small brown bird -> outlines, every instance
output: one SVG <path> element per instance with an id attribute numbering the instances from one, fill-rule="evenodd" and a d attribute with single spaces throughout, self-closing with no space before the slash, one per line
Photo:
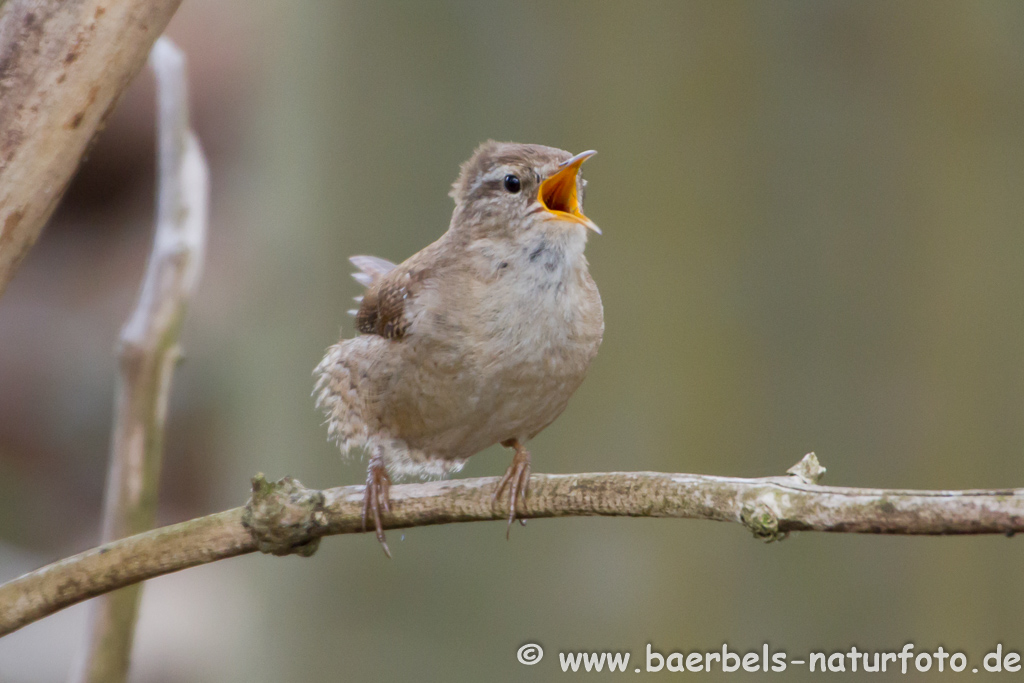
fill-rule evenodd
<path id="1" fill-rule="evenodd" d="M 344 453 L 361 446 L 370 454 L 363 508 L 363 528 L 372 513 L 378 539 L 390 557 L 381 522 L 381 508 L 389 512 L 390 475 L 442 476 L 460 470 L 470 456 L 498 442 L 516 452 L 493 497 L 509 491 L 509 528 L 516 517 L 517 498 L 525 502 L 531 467 L 525 443 L 554 421 L 584 378 L 602 340 L 604 326 L 601 300 L 584 255 L 588 229 L 601 232 L 582 212 L 583 182 L 578 169 L 595 151 L 574 155 L 552 147 L 487 141 L 464 164 L 450 194 L 457 203 L 447 233 L 399 265 L 371 256 L 352 256 L 356 280 L 367 287 L 354 314 L 361 336 L 332 345 L 315 371 L 317 405 L 326 414 L 329 433 Z"/>

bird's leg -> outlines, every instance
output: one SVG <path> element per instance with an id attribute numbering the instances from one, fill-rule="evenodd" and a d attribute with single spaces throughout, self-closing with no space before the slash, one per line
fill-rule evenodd
<path id="1" fill-rule="evenodd" d="M 385 466 L 383 457 L 379 450 L 374 450 L 369 461 L 362 512 L 362 525 L 363 531 L 367 530 L 367 515 L 372 511 L 376 529 L 376 536 L 386 555 L 390 558 L 391 554 L 385 539 L 381 518 L 381 508 L 390 513 L 389 492 L 391 482 Z"/>
<path id="2" fill-rule="evenodd" d="M 501 446 L 515 449 L 513 461 L 498 484 L 493 495 L 494 500 L 499 498 L 505 488 L 509 486 L 509 507 L 508 526 L 506 535 L 508 539 L 512 523 L 516 520 L 516 502 L 518 497 L 525 504 L 531 470 L 530 454 L 518 440 L 514 438 L 501 442 Z M 520 519 L 520 524 L 525 525 L 525 520 Z"/>

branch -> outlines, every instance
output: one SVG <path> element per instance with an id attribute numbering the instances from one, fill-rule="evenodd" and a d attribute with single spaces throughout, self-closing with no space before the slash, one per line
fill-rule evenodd
<path id="1" fill-rule="evenodd" d="M 151 45 L 164 29 L 181 0 L 77 0 L 7 0 L 0 3 L 0 295 L 47 222 L 92 139 L 130 81 L 141 68 Z"/>
<path id="2" fill-rule="evenodd" d="M 152 529 L 155 518 L 166 414 L 174 367 L 179 357 L 178 338 L 186 307 L 196 287 L 204 252 L 208 196 L 208 172 L 205 159 L 188 121 L 188 105 L 184 57 L 168 38 L 160 38 L 152 49 L 150 63 L 156 76 L 158 107 L 158 204 L 154 242 L 136 306 L 121 332 L 119 343 L 119 378 L 102 535 L 104 543 Z M 126 680 L 140 595 L 141 585 L 135 585 L 102 597 L 91 606 L 86 654 L 72 678 L 76 682 L 112 683 Z"/>
<path id="3" fill-rule="evenodd" d="M 815 483 L 823 471 L 811 453 L 785 476 L 752 479 L 653 472 L 532 475 L 523 517 L 617 516 L 681 518 L 739 522 L 761 539 L 780 540 L 793 530 L 915 535 L 1024 533 L 1024 489 L 944 491 L 927 491 L 826 487 Z M 361 532 L 362 485 L 312 491 L 289 477 L 272 484 L 259 475 L 253 481 L 253 493 L 248 505 L 109 543 L 42 568 L 0 586 L 0 636 L 85 599 L 164 574 L 258 550 L 274 554 L 313 554 L 322 536 Z M 391 512 L 384 515 L 383 526 L 390 529 L 474 521 L 505 520 L 507 507 L 492 500 L 497 477 L 394 486 L 391 490 Z"/>

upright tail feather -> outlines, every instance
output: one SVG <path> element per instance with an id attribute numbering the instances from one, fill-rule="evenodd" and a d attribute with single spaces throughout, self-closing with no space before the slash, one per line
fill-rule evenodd
<path id="1" fill-rule="evenodd" d="M 352 274 L 353 278 L 365 288 L 370 288 L 385 275 L 397 266 L 393 263 L 382 258 L 366 255 L 351 256 L 349 261 L 360 270 Z M 363 295 L 353 297 L 358 305 L 362 303 Z M 352 309 L 347 312 L 354 317 L 358 314 L 358 309 Z"/>
<path id="2" fill-rule="evenodd" d="M 358 268 L 359 272 L 353 273 L 353 277 L 358 282 L 365 287 L 370 287 L 378 280 L 396 267 L 395 263 L 377 257 L 365 255 L 350 256 L 350 262 Z"/>

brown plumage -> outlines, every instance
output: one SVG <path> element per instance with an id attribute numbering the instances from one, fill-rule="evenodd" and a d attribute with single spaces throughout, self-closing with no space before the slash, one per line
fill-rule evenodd
<path id="1" fill-rule="evenodd" d="M 460 469 L 468 457 L 497 442 L 515 449 L 515 456 L 495 495 L 509 489 L 509 524 L 516 518 L 517 500 L 525 501 L 531 458 L 523 445 L 557 417 L 583 379 L 602 339 L 603 321 L 601 302 L 583 254 L 587 229 L 598 231 L 579 206 L 583 188 L 578 166 L 593 153 L 575 156 L 552 147 L 491 142 L 483 144 L 463 166 L 451 193 L 457 204 L 448 230 L 440 239 L 398 265 L 370 256 L 353 256 L 357 280 L 366 287 L 354 316 L 361 336 L 334 344 L 317 368 L 317 404 L 326 413 L 329 432 L 344 452 L 360 446 L 370 451 L 363 525 L 371 514 L 385 550 L 380 511 L 388 509 L 389 473 L 440 476 Z"/>

